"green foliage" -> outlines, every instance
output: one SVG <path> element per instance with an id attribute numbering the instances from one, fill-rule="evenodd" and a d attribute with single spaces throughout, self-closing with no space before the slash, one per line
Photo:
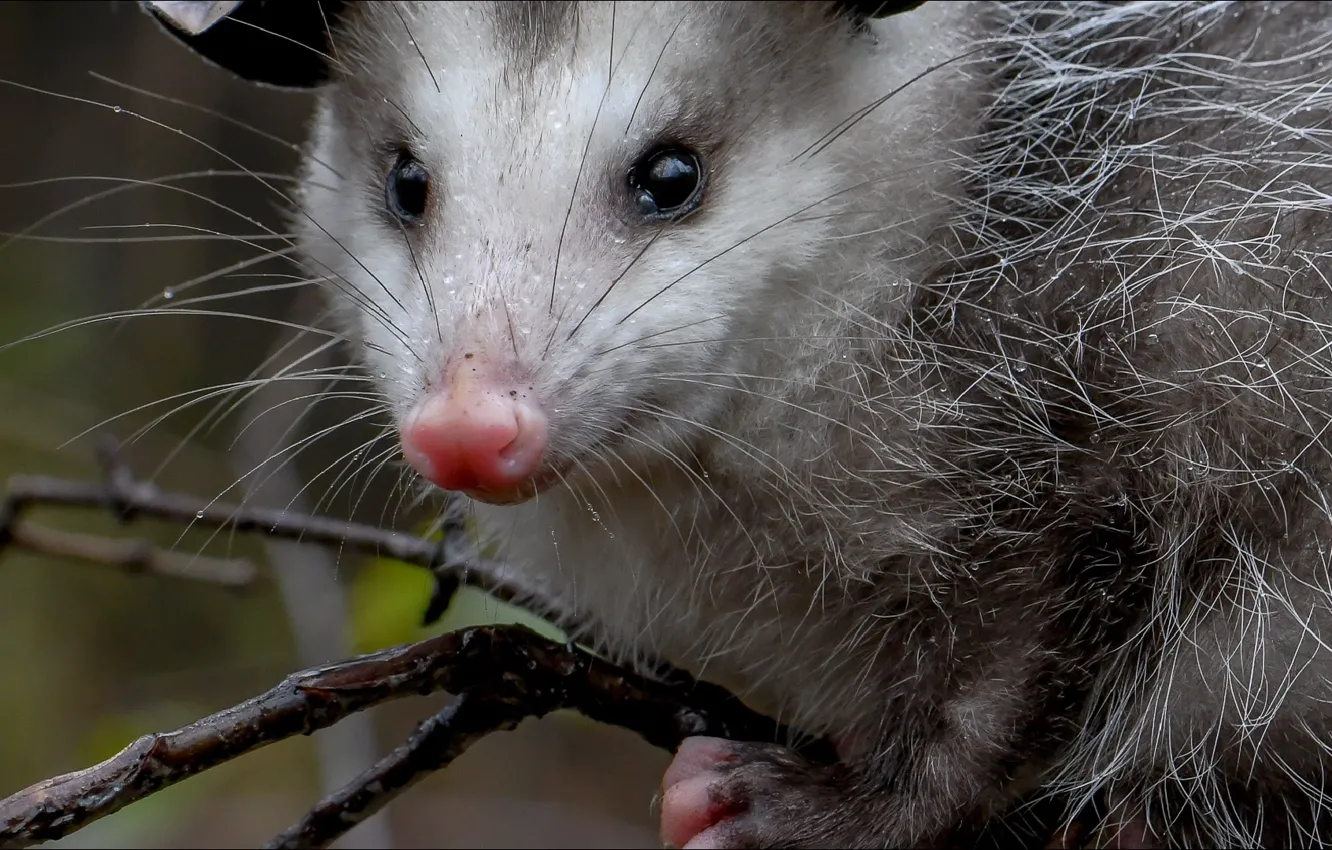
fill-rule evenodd
<path id="1" fill-rule="evenodd" d="M 353 645 L 356 652 L 364 653 L 475 625 L 522 624 L 556 641 L 566 640 L 563 633 L 551 624 L 515 606 L 500 602 L 481 591 L 463 587 L 455 596 L 449 608 L 439 622 L 428 628 L 420 625 L 433 591 L 434 583 L 428 572 L 419 567 L 387 558 L 377 558 L 368 562 L 358 571 L 350 586 L 350 610 Z"/>
<path id="2" fill-rule="evenodd" d="M 420 625 L 433 593 L 434 583 L 428 572 L 419 567 L 387 558 L 378 558 L 367 563 L 357 574 L 350 587 L 351 626 L 355 650 L 364 653 L 476 625 L 523 625 L 553 640 L 566 640 L 562 630 L 516 606 L 501 602 L 479 590 L 465 587 L 459 590 L 439 622 L 428 628 Z"/>
<path id="3" fill-rule="evenodd" d="M 353 647 L 357 653 L 372 652 L 386 647 L 419 639 L 420 623 L 433 589 L 433 579 L 425 569 L 388 558 L 375 558 L 359 568 L 349 588 L 349 598 Z"/>
<path id="4" fill-rule="evenodd" d="M 563 642 L 567 639 L 563 632 L 545 620 L 529 613 L 518 607 L 499 601 L 479 590 L 464 587 L 456 595 L 450 607 L 437 625 L 431 629 L 431 633 L 442 633 L 476 625 L 523 625 L 554 641 Z"/>

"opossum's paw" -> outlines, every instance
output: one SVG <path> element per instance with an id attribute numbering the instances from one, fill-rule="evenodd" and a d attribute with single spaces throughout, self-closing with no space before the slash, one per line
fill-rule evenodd
<path id="1" fill-rule="evenodd" d="M 661 838 L 668 847 L 693 849 L 698 848 L 763 848 L 805 846 L 807 841 L 822 843 L 818 824 L 827 824 L 846 799 L 837 793 L 837 768 L 812 765 L 786 748 L 768 744 L 742 743 L 713 738 L 693 737 L 683 741 L 664 777 L 661 816 Z"/>

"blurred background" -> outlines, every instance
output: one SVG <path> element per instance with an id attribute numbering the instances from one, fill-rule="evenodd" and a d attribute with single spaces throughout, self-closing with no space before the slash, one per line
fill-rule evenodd
<path id="1" fill-rule="evenodd" d="M 278 194 L 237 170 L 237 162 L 285 190 L 312 101 L 306 96 L 247 87 L 190 56 L 127 0 L 0 2 L 0 360 L 0 481 L 15 473 L 96 478 L 95 436 L 114 435 L 137 474 L 204 500 L 250 501 L 419 531 L 431 516 L 404 501 L 391 443 L 381 442 L 357 383 L 332 381 L 345 352 L 316 350 L 321 338 L 249 316 L 313 324 L 321 311 L 316 292 L 292 283 L 293 268 L 265 253 L 281 246 L 284 207 Z M 186 576 L 129 575 L 116 568 L 9 547 L 0 552 L 0 798 L 46 777 L 92 765 L 144 733 L 169 730 L 259 693 L 297 669 L 469 624 L 507 621 L 522 616 L 479 595 L 465 594 L 435 628 L 418 628 L 432 585 L 422 571 L 384 560 L 149 522 L 123 527 L 99 512 L 43 510 L 29 515 L 46 526 L 83 533 L 144 538 L 185 557 L 245 558 L 259 565 L 263 578 L 240 591 Z M 489 737 L 341 842 L 344 847 L 650 847 L 656 844 L 651 799 L 669 757 L 622 731 L 562 714 Z M 401 700 L 314 736 L 274 745 L 148 798 L 52 847 L 256 847 L 298 818 L 311 804 L 386 753 L 446 701 L 440 697 Z M 271 383 L 249 397 L 212 392 L 286 367 L 300 358 L 311 378 Z M 146 306 L 166 307 L 151 315 L 90 322 L 79 321 Z"/>

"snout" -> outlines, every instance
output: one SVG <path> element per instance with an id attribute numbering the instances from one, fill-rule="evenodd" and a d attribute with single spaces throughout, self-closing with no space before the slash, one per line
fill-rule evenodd
<path id="1" fill-rule="evenodd" d="M 518 385 L 489 364 L 473 356 L 453 371 L 451 379 L 425 393 L 401 424 L 400 437 L 404 458 L 420 475 L 442 489 L 464 493 L 473 498 L 496 504 L 511 504 L 529 499 L 558 479 L 558 474 L 548 462 L 548 417 L 529 387 Z"/>

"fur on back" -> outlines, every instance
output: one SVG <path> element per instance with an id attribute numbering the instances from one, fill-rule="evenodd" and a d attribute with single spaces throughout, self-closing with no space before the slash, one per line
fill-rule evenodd
<path id="1" fill-rule="evenodd" d="M 1332 841 L 1320 775 L 1329 767 L 1332 501 L 1332 11 L 1322 3 L 937 3 L 872 25 L 870 39 L 819 3 L 366 4 L 348 18 L 339 44 L 345 78 L 322 102 L 299 224 L 311 263 L 345 294 L 346 316 L 389 400 L 401 414 L 464 352 L 483 352 L 529 382 L 551 411 L 553 451 L 573 461 L 567 483 L 521 506 L 469 508 L 551 607 L 594 624 L 585 636 L 621 659 L 662 656 L 733 687 L 811 733 L 830 732 L 871 750 L 899 724 L 946 729 L 949 757 L 980 761 L 1016 745 L 1049 787 L 1133 801 L 1158 836 L 1225 846 Z M 716 167 L 699 215 L 657 236 L 625 219 L 614 193 L 635 154 L 666 136 L 696 145 Z M 378 216 L 388 162 L 405 145 L 431 167 L 441 200 L 424 235 L 408 236 Z"/>

